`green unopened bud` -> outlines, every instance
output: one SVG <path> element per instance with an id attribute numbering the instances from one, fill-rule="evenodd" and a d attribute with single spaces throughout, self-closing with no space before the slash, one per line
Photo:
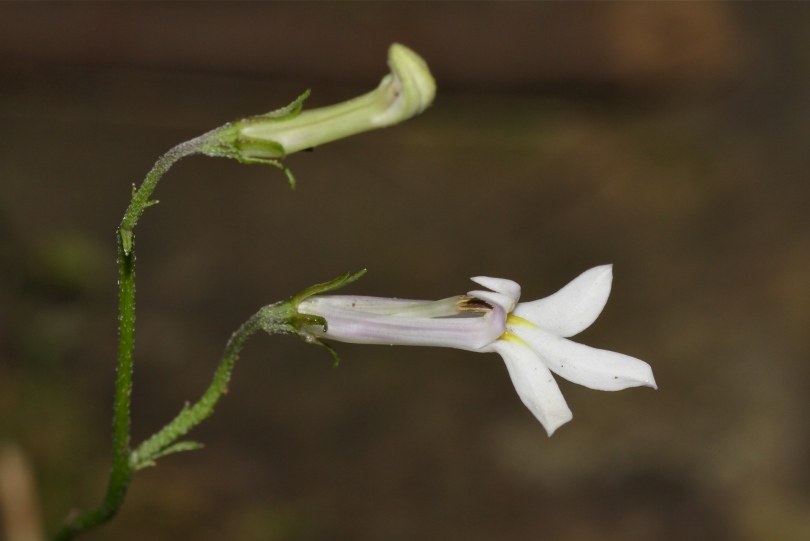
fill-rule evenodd
<path id="1" fill-rule="evenodd" d="M 252 163 L 270 161 L 354 134 L 399 123 L 424 111 L 432 102 L 436 89 L 435 82 L 424 60 L 410 49 L 400 44 L 394 44 L 389 48 L 388 63 L 392 72 L 383 78 L 378 88 L 369 93 L 336 105 L 303 111 L 302 104 L 308 92 L 284 108 L 265 114 L 237 121 L 211 133 L 200 149 L 205 154 L 231 157 L 243 162 Z"/>
<path id="2" fill-rule="evenodd" d="M 211 156 L 229 157 L 244 163 L 261 163 L 273 165 L 283 170 L 294 188 L 295 181 L 289 169 L 278 160 L 290 154 L 362 132 L 399 123 L 421 113 L 432 103 L 436 89 L 435 82 L 424 60 L 410 49 L 400 44 L 394 44 L 389 48 L 388 61 L 391 71 L 374 91 L 336 105 L 310 110 L 302 111 L 303 101 L 309 96 L 309 90 L 287 106 L 271 112 L 229 123 L 194 140 L 194 151 Z"/>
<path id="3" fill-rule="evenodd" d="M 336 105 L 300 112 L 300 99 L 280 115 L 276 112 L 243 120 L 239 128 L 236 145 L 241 157 L 265 159 L 281 158 L 289 154 L 362 132 L 395 124 L 408 119 L 424 111 L 431 103 L 435 94 L 435 82 L 424 60 L 411 50 L 401 44 L 394 44 L 389 48 L 388 63 L 392 72 L 385 76 L 376 90 L 364 95 Z"/>

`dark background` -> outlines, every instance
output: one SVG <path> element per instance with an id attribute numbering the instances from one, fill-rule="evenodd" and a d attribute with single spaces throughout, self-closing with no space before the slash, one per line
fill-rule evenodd
<path id="1" fill-rule="evenodd" d="M 560 381 L 575 418 L 550 439 L 516 396 L 500 357 L 448 350 L 337 345 L 343 363 L 334 369 L 326 352 L 289 338 L 260 336 L 248 343 L 217 413 L 191 434 L 207 448 L 170 458 L 136 476 L 121 515 L 87 540 L 503 540 L 804 540 L 810 538 L 810 233 L 807 144 L 810 139 L 810 5 L 795 3 L 221 3 L 7 3 L 0 5 L 0 440 L 19 446 L 32 466 L 48 531 L 73 507 L 93 506 L 103 493 L 109 464 L 110 410 L 116 346 L 115 232 L 132 188 L 168 148 L 228 121 L 281 107 L 311 86 L 310 107 L 328 105 L 373 89 L 385 72 L 386 48 L 397 40 L 426 58 L 440 86 L 436 102 L 424 115 L 394 128 L 364 134 L 288 158 L 300 184 L 293 193 L 277 169 L 197 156 L 182 161 L 164 179 L 138 230 L 138 314 L 133 433 L 137 444 L 205 389 L 229 333 L 258 308 L 349 270 L 370 269 L 351 291 L 372 295 L 435 299 L 466 292 L 474 275 L 504 276 L 522 283 L 525 301 L 548 295 L 591 266 L 614 263 L 614 289 L 606 311 L 577 341 L 642 358 L 651 364 L 660 388 L 601 393 Z"/>

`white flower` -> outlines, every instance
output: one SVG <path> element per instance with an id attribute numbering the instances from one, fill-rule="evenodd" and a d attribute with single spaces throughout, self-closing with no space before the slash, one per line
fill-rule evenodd
<path id="1" fill-rule="evenodd" d="M 592 389 L 613 391 L 638 386 L 656 387 L 651 367 L 643 361 L 618 353 L 596 349 L 567 340 L 591 325 L 602 311 L 610 292 L 613 267 L 604 265 L 586 271 L 555 294 L 533 302 L 518 303 L 521 287 L 511 280 L 479 276 L 471 280 L 492 291 L 472 291 L 465 295 L 437 301 L 424 301 L 351 296 L 313 296 L 299 303 L 297 312 L 324 318 L 328 326 L 308 325 L 300 331 L 303 336 L 329 338 L 346 342 L 374 344 L 442 346 L 481 352 L 497 352 L 503 357 L 513 383 L 521 399 L 550 435 L 561 425 L 571 420 L 572 415 L 551 373 Z"/>

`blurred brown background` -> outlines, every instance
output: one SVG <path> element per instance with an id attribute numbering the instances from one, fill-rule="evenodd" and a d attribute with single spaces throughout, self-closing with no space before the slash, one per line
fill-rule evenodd
<path id="1" fill-rule="evenodd" d="M 370 269 L 352 291 L 373 295 L 438 298 L 467 291 L 474 275 L 504 276 L 522 283 L 526 301 L 550 294 L 590 266 L 614 262 L 614 290 L 603 316 L 577 340 L 644 359 L 652 365 L 660 388 L 601 393 L 560 381 L 575 418 L 550 439 L 520 402 L 498 356 L 421 348 L 337 346 L 343 362 L 334 370 L 325 352 L 284 337 L 258 337 L 247 345 L 227 395 L 213 416 L 192 434 L 206 449 L 170 458 L 136 476 L 121 516 L 86 539 L 311 540 L 804 540 L 810 538 L 810 233 L 807 144 L 810 140 L 810 6 L 805 4 L 657 3 L 228 3 L 0 4 L 0 439 L 20 446 L 35 472 L 45 522 L 50 530 L 72 506 L 87 507 L 102 497 L 109 463 L 109 420 L 116 342 L 115 229 L 128 202 L 130 188 L 169 147 L 230 120 L 280 107 L 311 86 L 310 108 L 370 91 L 385 73 L 386 46 L 397 40 L 424 55 L 439 83 L 438 99 L 423 116 L 395 128 L 362 135 L 287 159 L 300 184 L 294 193 L 276 169 L 194 156 L 180 163 L 164 179 L 138 230 L 138 329 L 133 431 L 137 443 L 204 390 L 229 333 L 258 308 L 348 270 Z"/>

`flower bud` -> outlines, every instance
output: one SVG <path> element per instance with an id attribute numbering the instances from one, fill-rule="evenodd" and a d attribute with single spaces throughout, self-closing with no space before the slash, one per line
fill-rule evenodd
<path id="1" fill-rule="evenodd" d="M 249 118 L 237 123 L 238 130 L 234 144 L 237 160 L 248 161 L 282 158 L 289 154 L 362 132 L 395 124 L 408 119 L 424 111 L 431 103 L 435 95 L 435 82 L 424 60 L 409 48 L 399 44 L 393 44 L 389 50 L 388 63 L 392 72 L 383 78 L 377 89 L 364 95 L 333 106 L 301 111 L 302 98 L 285 108 L 268 114 Z"/>

